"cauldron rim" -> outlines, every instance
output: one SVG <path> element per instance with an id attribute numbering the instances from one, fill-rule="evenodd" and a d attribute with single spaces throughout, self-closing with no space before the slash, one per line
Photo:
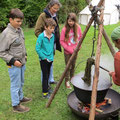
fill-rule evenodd
<path id="1" fill-rule="evenodd" d="M 92 72 L 91 77 L 91 84 L 89 87 L 82 79 L 83 75 L 84 77 L 84 72 L 81 72 L 76 75 L 72 77 L 71 81 L 72 85 L 83 90 L 90 91 L 92 91 L 93 78 L 94 74 Z M 105 73 L 107 75 L 103 77 L 105 78 L 102 79 L 102 75 L 101 75 L 103 73 L 106 71 L 100 70 L 100 72 L 98 73 L 102 73 L 101 74 L 98 74 L 100 75 L 99 76 L 98 81 L 97 91 L 100 91 L 105 90 L 111 87 L 112 86 L 112 82 L 110 81 L 110 77 L 108 73 Z"/>
<path id="2" fill-rule="evenodd" d="M 88 92 L 91 92 L 93 90 L 88 90 L 81 88 L 77 87 L 73 85 L 75 87 Z M 98 91 L 108 90 L 110 88 L 106 88 L 104 89 L 99 90 L 98 88 L 97 92 Z"/>

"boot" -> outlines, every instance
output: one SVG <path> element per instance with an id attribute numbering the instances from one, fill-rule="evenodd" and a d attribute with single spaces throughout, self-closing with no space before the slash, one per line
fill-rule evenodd
<path id="1" fill-rule="evenodd" d="M 32 99 L 32 98 L 23 97 L 22 101 L 21 99 L 20 102 L 21 103 L 27 103 L 33 100 Z"/>
<path id="2" fill-rule="evenodd" d="M 20 105 L 14 106 L 13 107 L 13 112 L 22 113 L 27 112 L 31 109 L 29 108 L 24 106 L 19 104 Z"/>

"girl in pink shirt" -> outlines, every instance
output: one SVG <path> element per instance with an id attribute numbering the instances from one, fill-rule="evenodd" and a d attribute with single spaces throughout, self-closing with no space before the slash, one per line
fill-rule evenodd
<path id="1" fill-rule="evenodd" d="M 77 23 L 77 18 L 75 14 L 76 13 L 69 13 L 64 27 L 63 28 L 61 32 L 60 38 L 60 42 L 61 46 L 65 49 L 64 50 L 65 63 L 67 66 L 67 64 L 75 49 L 82 36 L 81 28 L 80 27 Z M 65 79 L 65 84 L 67 88 L 71 89 L 71 87 L 69 81 L 72 77 L 73 77 L 74 73 L 75 64 L 77 56 L 76 57 L 72 62 L 70 67 L 66 74 Z"/>

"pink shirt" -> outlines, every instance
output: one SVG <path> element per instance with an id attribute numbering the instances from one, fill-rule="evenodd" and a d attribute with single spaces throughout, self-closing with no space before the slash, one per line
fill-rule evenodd
<path id="1" fill-rule="evenodd" d="M 114 59 L 114 64 L 115 72 L 112 73 L 113 82 L 117 85 L 120 86 L 120 51 L 119 51 L 115 54 Z"/>
<path id="2" fill-rule="evenodd" d="M 66 27 L 63 27 L 62 31 L 61 32 L 60 39 L 60 43 L 64 49 L 64 52 L 67 54 L 71 54 L 75 51 L 74 50 L 76 47 L 82 36 L 82 32 L 80 27 L 78 24 L 77 34 L 78 32 L 77 37 L 78 35 L 77 40 L 77 42 L 74 41 L 74 34 L 73 29 L 70 30 L 69 35 L 69 40 L 67 41 L 65 41 L 65 37 Z"/>

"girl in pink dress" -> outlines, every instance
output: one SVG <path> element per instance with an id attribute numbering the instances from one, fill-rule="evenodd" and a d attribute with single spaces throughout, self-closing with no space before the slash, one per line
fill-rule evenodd
<path id="1" fill-rule="evenodd" d="M 77 22 L 77 18 L 75 13 L 69 13 L 64 27 L 62 29 L 60 37 L 60 42 L 61 46 L 65 49 L 64 50 L 65 63 L 67 66 L 67 64 L 75 49 L 82 36 L 81 28 L 80 27 Z M 71 65 L 68 70 L 65 77 L 65 84 L 66 88 L 72 89 L 71 88 L 70 84 L 69 82 L 71 78 L 72 78 L 74 74 L 74 71 L 77 55 L 73 61 L 72 61 Z"/>

